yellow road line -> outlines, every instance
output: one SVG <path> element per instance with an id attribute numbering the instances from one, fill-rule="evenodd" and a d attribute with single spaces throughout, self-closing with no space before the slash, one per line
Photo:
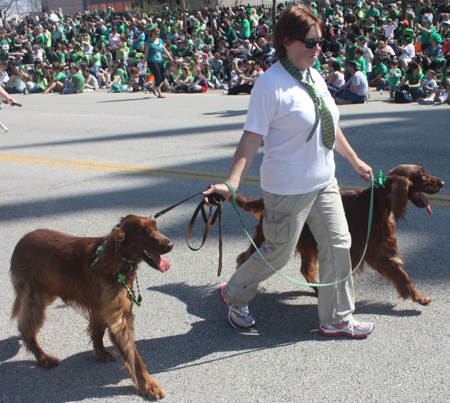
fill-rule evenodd
<path id="1" fill-rule="evenodd" d="M 159 176 L 186 179 L 202 180 L 211 182 L 217 179 L 223 179 L 227 178 L 227 174 L 210 172 L 164 168 L 147 167 L 130 165 L 103 163 L 75 160 L 28 156 L 0 153 L 0 160 L 46 165 L 87 169 L 93 170 L 122 172 L 145 175 Z M 440 195 L 426 195 L 432 205 L 450 207 L 450 196 Z M 260 182 L 260 178 L 256 176 L 248 176 L 242 181 L 242 185 L 259 186 Z M 365 188 L 363 187 L 345 185 L 340 185 L 341 188 L 347 190 L 360 190 Z"/>

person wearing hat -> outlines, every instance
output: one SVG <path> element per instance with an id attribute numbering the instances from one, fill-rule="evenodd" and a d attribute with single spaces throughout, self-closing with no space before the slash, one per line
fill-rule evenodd
<path id="1" fill-rule="evenodd" d="M 333 97 L 335 98 L 336 104 L 358 104 L 367 102 L 368 94 L 368 82 L 366 77 L 360 70 L 360 64 L 355 60 L 353 60 L 348 63 L 347 67 L 351 75 L 351 77 L 336 93 Z M 348 89 L 348 91 L 344 90 Z"/>
<path id="2" fill-rule="evenodd" d="M 367 77 L 371 77 L 370 76 L 372 69 L 372 64 L 374 56 L 372 51 L 371 50 L 367 45 L 367 41 L 365 37 L 362 35 L 358 37 L 356 42 L 357 46 L 363 50 L 363 57 L 365 61 L 365 69 Z"/>
<path id="3" fill-rule="evenodd" d="M 415 56 L 415 49 L 414 42 L 415 34 L 412 29 L 407 28 L 403 30 L 403 41 L 397 41 L 397 51 L 400 53 L 399 58 L 401 68 L 406 71 L 408 65 Z"/>
<path id="4" fill-rule="evenodd" d="M 443 53 L 443 49 L 441 44 L 442 40 L 441 36 L 435 32 L 430 37 L 430 44 L 427 48 L 424 56 L 423 63 L 424 72 L 430 69 L 435 70 L 441 67 L 442 63 L 445 61 Z"/>
<path id="5" fill-rule="evenodd" d="M 336 33 L 332 38 L 332 43 L 329 45 L 328 50 L 332 57 L 340 57 L 343 47 L 341 43 L 339 41 L 339 37 Z"/>
<path id="6" fill-rule="evenodd" d="M 348 9 L 346 14 L 344 16 L 344 24 L 348 26 L 357 22 L 357 18 L 353 12 L 353 10 L 352 9 Z"/>
<path id="7" fill-rule="evenodd" d="M 362 10 L 362 1 L 357 1 L 355 6 L 354 9 L 354 14 L 356 17 L 358 23 L 360 23 L 364 17 L 364 13 Z"/>
<path id="8" fill-rule="evenodd" d="M 394 32 L 394 39 L 396 40 L 403 39 L 403 31 L 409 27 L 409 22 L 406 20 L 401 20 L 403 21 L 399 21 L 398 27 Z"/>
<path id="9" fill-rule="evenodd" d="M 431 34 L 436 33 L 436 28 L 432 25 L 432 21 L 430 17 L 426 16 L 423 20 L 423 25 L 419 24 L 418 22 L 417 26 L 419 29 L 419 33 L 421 37 L 421 41 L 422 51 L 425 52 L 430 43 Z"/>
<path id="10" fill-rule="evenodd" d="M 399 14 L 401 13 L 397 9 L 395 4 L 389 4 L 387 10 L 388 14 L 388 18 L 389 18 L 393 21 L 398 22 Z"/>
<path id="11" fill-rule="evenodd" d="M 239 37 L 245 40 L 245 39 L 249 39 L 251 36 L 251 26 L 248 13 L 244 13 L 241 15 L 242 21 L 241 19 L 240 32 Z M 251 15 L 251 10 L 250 13 Z"/>

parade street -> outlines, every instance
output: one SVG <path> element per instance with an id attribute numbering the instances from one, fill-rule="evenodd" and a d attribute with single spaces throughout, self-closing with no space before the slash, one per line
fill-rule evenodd
<path id="1" fill-rule="evenodd" d="M 218 225 L 213 226 L 205 246 L 195 253 L 187 247 L 185 237 L 190 219 L 201 197 L 196 197 L 157 219 L 159 230 L 174 242 L 173 251 L 166 255 L 172 265 L 168 273 L 159 272 L 142 263 L 138 274 L 143 306 L 135 308 L 135 346 L 150 375 L 166 390 L 165 403 L 201 403 L 402 402 L 415 403 L 448 401 L 450 389 L 450 323 L 447 318 L 450 309 L 449 230 L 450 224 L 449 105 L 427 106 L 381 102 L 374 91 L 368 104 L 339 106 L 342 130 L 360 158 L 383 175 L 399 164 L 415 164 L 447 182 L 440 193 L 429 198 L 433 215 L 409 202 L 405 220 L 397 223 L 396 237 L 405 269 L 420 292 L 433 300 L 427 307 L 399 297 L 394 286 L 369 267 L 355 279 L 356 304 L 355 319 L 374 322 L 374 331 L 367 339 L 327 338 L 319 334 L 317 300 L 312 289 L 289 282 L 276 274 L 264 283 L 249 307 L 257 325 L 247 330 L 237 330 L 228 323 L 227 310 L 214 289 L 229 279 L 236 267 L 236 256 L 247 249 L 249 242 L 230 203 L 223 204 L 223 274 L 217 278 L 219 251 Z M 139 92 L 110 94 L 102 89 L 93 93 L 64 96 L 58 94 L 15 96 L 22 108 L 3 105 L 0 121 L 11 130 L 0 134 L 0 273 L 2 325 L 0 329 L 0 403 L 39 402 L 143 402 L 123 362 L 97 363 L 86 330 L 88 322 L 83 315 L 58 300 L 46 310 L 46 321 L 37 339 L 46 353 L 61 359 L 59 367 L 49 370 L 36 367 L 34 357 L 24 348 L 15 322 L 10 320 L 14 294 L 9 272 L 11 254 L 22 235 L 42 227 L 78 236 L 106 236 L 128 213 L 147 217 L 207 188 L 211 184 L 225 181 L 245 120 L 249 96 L 224 96 L 220 90 L 200 94 L 168 94 L 165 100 Z M 337 178 L 342 189 L 371 186 L 361 180 L 348 161 L 335 153 Z M 262 196 L 258 181 L 262 147 L 238 193 L 254 198 Z M 303 281 L 299 259 L 292 259 L 282 274 Z M 199 219 L 190 241 L 197 248 L 200 244 L 204 222 Z M 243 212 L 244 220 L 251 234 L 257 219 Z M 105 334 L 105 345 L 114 352 L 110 338 Z"/>

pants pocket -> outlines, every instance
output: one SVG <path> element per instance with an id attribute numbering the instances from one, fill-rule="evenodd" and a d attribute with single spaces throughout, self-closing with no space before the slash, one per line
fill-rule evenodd
<path id="1" fill-rule="evenodd" d="M 265 207 L 263 218 L 263 232 L 266 239 L 267 240 L 274 243 L 285 243 L 289 242 L 290 236 L 290 216 L 287 214 L 273 212 L 266 208 Z"/>

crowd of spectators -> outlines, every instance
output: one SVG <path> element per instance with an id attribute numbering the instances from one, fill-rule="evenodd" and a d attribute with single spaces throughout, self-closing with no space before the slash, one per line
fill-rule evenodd
<path id="1" fill-rule="evenodd" d="M 209 89 L 221 89 L 227 95 L 250 93 L 254 82 L 276 61 L 272 44 L 272 27 L 286 7 L 279 3 L 274 17 L 269 9 L 250 7 L 201 9 L 193 12 L 183 12 L 165 7 L 153 15 L 134 13 L 117 14 L 110 8 L 105 12 L 82 13 L 66 15 L 60 10 L 22 18 L 5 18 L 0 21 L 0 85 L 10 94 L 29 94 L 57 92 L 64 94 L 87 92 L 105 88 L 110 92 L 145 91 L 164 99 L 162 92 L 205 92 Z M 392 102 L 402 95 L 405 102 L 412 100 L 422 103 L 446 102 L 450 87 L 450 9 L 449 0 L 433 4 L 428 0 L 421 0 L 417 8 L 407 7 L 406 18 L 401 19 L 401 2 L 385 5 L 376 0 L 371 2 L 357 1 L 353 7 L 344 9 L 339 0 L 333 2 L 326 1 L 319 7 L 314 1 L 308 4 L 323 21 L 324 32 L 321 44 L 322 51 L 315 67 L 326 79 L 328 87 L 338 103 L 365 103 L 369 96 L 369 87 L 388 93 Z"/>

